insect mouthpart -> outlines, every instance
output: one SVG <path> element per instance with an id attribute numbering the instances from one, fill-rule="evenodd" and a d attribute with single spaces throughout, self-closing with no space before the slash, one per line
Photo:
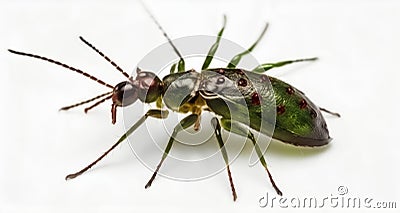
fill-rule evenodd
<path id="1" fill-rule="evenodd" d="M 134 83 L 127 81 L 123 81 L 115 86 L 113 90 L 112 95 L 111 97 L 113 102 L 111 111 L 112 115 L 112 124 L 116 124 L 116 111 L 117 107 L 122 107 L 130 105 L 137 101 L 138 97 L 138 87 L 135 83 L 135 81 L 133 81 Z"/>

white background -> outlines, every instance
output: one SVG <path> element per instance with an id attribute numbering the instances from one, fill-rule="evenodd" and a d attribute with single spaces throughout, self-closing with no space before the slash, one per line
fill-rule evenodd
<path id="1" fill-rule="evenodd" d="M 57 111 L 60 107 L 102 93 L 107 89 L 60 67 L 44 62 L 10 54 L 8 48 L 45 55 L 83 69 L 114 85 L 124 79 L 110 65 L 79 41 L 78 36 L 82 35 L 110 56 L 122 67 L 131 72 L 145 54 L 166 41 L 137 1 L 4 1 L 0 3 L 0 82 L 2 94 L 0 136 L 0 212 L 138 212 L 153 211 L 176 212 L 182 211 L 203 212 L 218 210 L 237 212 L 247 210 L 263 212 L 272 210 L 259 208 L 259 199 L 267 193 L 271 196 L 275 195 L 262 166 L 248 167 L 248 155 L 244 154 L 235 161 L 231 167 L 238 194 L 238 201 L 233 203 L 225 171 L 209 179 L 196 182 L 181 182 L 159 177 L 148 190 L 143 187 L 152 173 L 135 158 L 127 144 L 123 144 L 90 172 L 72 181 L 65 181 L 63 176 L 84 166 L 112 145 L 125 130 L 122 121 L 113 127 L 110 122 L 110 103 L 104 104 L 86 115 L 79 109 L 64 113 Z M 398 119 L 400 80 L 399 68 L 400 30 L 398 25 L 400 6 L 397 1 L 244 1 L 188 1 L 177 0 L 173 1 L 148 1 L 148 5 L 172 38 L 201 34 L 215 35 L 221 26 L 222 14 L 228 15 L 228 23 L 224 37 L 244 46 L 251 45 L 267 20 L 271 25 L 266 36 L 253 54 L 261 62 L 316 56 L 322 59 L 314 63 L 293 65 L 268 73 L 290 83 L 304 91 L 316 104 L 341 113 L 343 118 L 326 117 L 333 141 L 324 149 L 303 149 L 275 143 L 271 144 L 266 156 L 275 179 L 286 197 L 314 197 L 321 198 L 338 195 L 337 188 L 346 185 L 349 197 L 372 198 L 376 201 L 396 201 L 399 209 L 400 193 Z M 145 143 L 149 139 L 137 133 L 137 142 Z M 347 209 L 327 208 L 331 212 Z M 283 210 L 275 206 L 274 211 Z M 140 102 L 131 107 L 139 107 Z"/>

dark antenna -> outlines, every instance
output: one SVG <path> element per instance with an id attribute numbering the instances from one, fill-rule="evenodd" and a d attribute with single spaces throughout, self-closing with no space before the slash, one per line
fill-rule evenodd
<path id="1" fill-rule="evenodd" d="M 114 89 L 114 86 L 111 85 L 79 69 L 72 67 L 68 65 L 52 59 L 37 55 L 33 54 L 16 51 L 9 49 L 7 50 L 10 52 L 19 55 L 21 55 L 35 58 L 50 62 L 51 63 L 56 64 L 63 67 L 76 72 L 83 75 L 88 78 L 99 83 L 99 84 L 103 85 L 112 89 Z"/>
<path id="2" fill-rule="evenodd" d="M 78 106 L 80 106 L 93 101 L 103 97 L 107 95 L 109 95 L 113 92 L 109 92 L 102 94 L 90 99 L 71 105 L 67 106 L 61 108 L 60 111 L 64 110 L 68 110 L 72 108 L 74 108 Z M 87 110 L 84 111 L 87 112 Z"/>
<path id="3" fill-rule="evenodd" d="M 161 31 L 168 41 L 170 45 L 171 45 L 174 50 L 175 53 L 179 56 L 180 60 L 178 66 L 179 69 L 182 65 L 184 70 L 184 60 L 182 56 L 176 46 L 175 46 L 170 38 L 157 20 L 152 13 L 144 3 L 144 2 L 140 0 L 140 2 L 150 17 L 153 21 L 158 27 L 160 31 Z"/>
<path id="4" fill-rule="evenodd" d="M 111 63 L 112 67 L 113 66 L 119 71 L 127 78 L 129 79 L 130 78 L 129 74 L 124 71 L 123 70 L 120 66 L 119 66 L 107 56 L 102 52 L 99 50 L 93 45 L 87 41 L 81 36 L 79 37 L 81 41 L 82 41 L 91 48 L 95 51 L 106 60 Z"/>
<path id="5" fill-rule="evenodd" d="M 113 95 L 112 94 L 102 99 L 90 106 L 84 109 L 85 114 L 86 113 L 93 108 L 104 102 L 109 99 L 112 98 Z M 114 121 L 113 124 L 115 123 Z"/>

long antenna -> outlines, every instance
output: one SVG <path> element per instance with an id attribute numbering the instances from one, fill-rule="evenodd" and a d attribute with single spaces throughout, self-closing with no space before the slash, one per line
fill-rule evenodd
<path id="1" fill-rule="evenodd" d="M 103 97 L 107 95 L 110 95 L 112 92 L 113 91 L 102 94 L 90 99 L 83 101 L 80 102 L 72 105 L 66 106 L 61 108 L 60 111 L 65 110 L 69 110 L 69 109 L 77 107 L 93 101 Z"/>
<path id="2" fill-rule="evenodd" d="M 130 77 L 128 73 L 127 73 L 119 66 L 107 56 L 93 45 L 82 37 L 83 36 L 79 36 L 80 40 L 84 42 L 84 43 L 95 51 L 106 60 L 119 71 L 127 78 L 129 79 Z"/>
<path id="3" fill-rule="evenodd" d="M 184 70 L 184 60 L 181 54 L 170 38 L 157 20 L 152 13 L 148 8 L 143 1 L 140 0 L 139 2 L 140 2 L 150 17 L 153 21 L 158 27 L 160 31 L 161 31 L 168 41 L 170 45 L 171 45 L 174 50 L 175 53 L 179 56 L 180 60 L 178 65 L 178 69 L 181 68 L 183 68 Z M 182 65 L 183 67 L 181 67 Z"/>
<path id="4" fill-rule="evenodd" d="M 39 59 L 42 60 L 47 61 L 54 64 L 61 66 L 65 68 L 83 75 L 84 76 L 91 79 L 91 80 L 95 81 L 100 84 L 110 88 L 114 90 L 114 86 L 111 85 L 89 74 L 81 70 L 68 65 L 52 59 L 45 57 L 33 54 L 21 52 L 9 49 L 7 50 L 10 52 L 19 55 L 26 56 Z"/>

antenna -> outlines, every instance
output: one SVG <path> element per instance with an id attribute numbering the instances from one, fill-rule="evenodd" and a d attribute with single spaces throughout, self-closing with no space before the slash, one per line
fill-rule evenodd
<path id="1" fill-rule="evenodd" d="M 9 49 L 8 50 L 8 51 L 14 54 L 31 57 L 50 62 L 51 63 L 58 65 L 70 70 L 78 73 L 100 84 L 110 88 L 114 90 L 114 86 L 111 85 L 89 74 L 81 70 L 68 65 L 52 59 L 45 57 L 33 54 L 21 52 Z"/>
<path id="2" fill-rule="evenodd" d="M 178 69 L 181 70 L 185 69 L 184 68 L 184 60 L 182 56 L 176 46 L 175 46 L 170 38 L 157 20 L 152 13 L 145 4 L 142 0 L 138 1 L 140 2 L 150 17 L 153 21 L 158 27 L 160 31 L 161 31 L 168 41 L 169 43 L 172 47 L 175 53 L 179 56 L 180 60 L 178 65 Z"/>
<path id="3" fill-rule="evenodd" d="M 129 79 L 130 77 L 128 73 L 127 73 L 113 61 L 107 56 L 93 45 L 82 37 L 83 36 L 79 36 L 80 40 L 82 41 L 88 46 L 96 52 L 106 60 L 120 72 L 127 78 Z"/>

